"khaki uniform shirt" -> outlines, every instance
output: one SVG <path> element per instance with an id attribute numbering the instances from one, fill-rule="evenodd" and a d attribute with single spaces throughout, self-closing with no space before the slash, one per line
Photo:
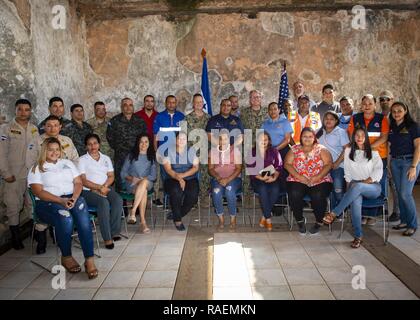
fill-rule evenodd
<path id="1" fill-rule="evenodd" d="M 70 138 L 66 136 L 58 135 L 58 140 L 60 141 L 63 153 L 63 158 L 66 159 L 76 162 L 78 161 L 79 157 L 77 150 L 75 146 Z M 38 145 L 41 146 L 44 141 L 47 137 L 46 134 L 44 134 L 40 136 L 38 141 Z"/>
<path id="2" fill-rule="evenodd" d="M 25 179 L 30 169 L 37 161 L 39 149 L 38 144 L 39 135 L 37 127 L 29 122 L 25 129 L 13 119 L 10 123 L 4 124 L 0 127 L 0 174 L 4 179 L 14 175 L 16 179 Z"/>

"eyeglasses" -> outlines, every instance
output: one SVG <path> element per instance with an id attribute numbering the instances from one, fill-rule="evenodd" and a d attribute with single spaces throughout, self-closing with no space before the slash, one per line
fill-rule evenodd
<path id="1" fill-rule="evenodd" d="M 390 98 L 384 97 L 380 97 L 379 100 L 380 102 L 389 101 L 390 101 Z"/>

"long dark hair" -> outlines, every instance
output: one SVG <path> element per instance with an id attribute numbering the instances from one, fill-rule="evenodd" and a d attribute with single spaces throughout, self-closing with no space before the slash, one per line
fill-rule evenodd
<path id="1" fill-rule="evenodd" d="M 322 127 L 318 132 L 316 136 L 318 139 L 323 135 L 325 130 L 325 126 L 324 122 L 327 115 L 331 115 L 335 118 L 336 122 L 335 126 L 334 128 L 338 126 L 340 122 L 339 117 L 337 113 L 331 110 L 328 110 L 324 115 L 322 121 Z"/>
<path id="2" fill-rule="evenodd" d="M 149 146 L 147 152 L 147 159 L 152 163 L 155 161 L 156 157 L 154 147 L 150 138 L 147 133 L 141 133 L 137 138 L 135 144 L 129 154 L 129 158 L 130 162 L 137 161 L 139 156 L 140 151 L 140 147 L 139 146 L 140 142 L 143 137 L 147 137 L 147 138 L 149 142 Z"/>
<path id="3" fill-rule="evenodd" d="M 304 145 L 302 143 L 302 137 L 304 132 L 308 132 L 307 131 L 312 133 L 314 137 L 314 145 L 318 143 L 317 137 L 316 133 L 314 129 L 310 127 L 306 127 L 301 131 L 300 140 L 300 145 Z"/>
<path id="4" fill-rule="evenodd" d="M 408 129 L 409 128 L 416 123 L 412 118 L 410 114 L 408 106 L 402 102 L 398 101 L 393 103 L 390 109 L 391 109 L 391 111 L 389 115 L 390 123 L 390 127 L 393 129 L 397 127 L 396 120 L 393 118 L 392 113 L 392 107 L 394 107 L 396 105 L 403 107 L 403 108 L 406 112 L 403 122 L 404 127 Z"/>
<path id="5" fill-rule="evenodd" d="M 372 159 L 372 150 L 368 135 L 368 133 L 366 129 L 362 127 L 357 127 L 354 131 L 352 135 L 351 144 L 351 150 L 349 156 L 349 157 L 353 162 L 354 160 L 354 155 L 356 150 L 360 150 L 355 140 L 356 133 L 359 131 L 363 131 L 365 135 L 364 150 L 364 154 L 367 159 L 370 160 Z"/>

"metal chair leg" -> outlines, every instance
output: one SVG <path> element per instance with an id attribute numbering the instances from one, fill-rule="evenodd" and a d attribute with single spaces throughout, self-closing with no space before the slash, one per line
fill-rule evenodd
<path id="1" fill-rule="evenodd" d="M 243 223 L 244 227 L 246 225 L 245 210 L 245 203 L 244 205 L 245 199 L 243 192 L 242 194 L 241 199 L 242 205 L 241 203 L 242 207 L 242 211 Z"/>
<path id="2" fill-rule="evenodd" d="M 255 225 L 256 208 L 256 196 L 254 192 L 253 197 L 253 215 L 252 222 L 251 226 L 254 227 Z"/>
<path id="3" fill-rule="evenodd" d="M 209 202 L 208 212 L 207 221 L 207 229 L 209 226 L 209 224 L 211 212 L 211 197 L 210 192 L 208 196 Z"/>
<path id="4" fill-rule="evenodd" d="M 119 234 L 123 237 L 127 239 L 129 238 L 128 232 L 127 219 L 127 218 L 124 213 L 124 209 L 122 207 L 122 214 L 121 219 L 125 220 L 124 221 L 125 233 L 125 235 L 121 233 Z"/>
<path id="5" fill-rule="evenodd" d="M 198 214 L 199 226 L 201 229 L 201 202 L 199 197 L 198 202 Z M 209 205 L 210 207 L 210 204 Z"/>
<path id="6" fill-rule="evenodd" d="M 97 231 L 96 225 L 94 221 L 92 221 L 93 225 L 93 227 L 96 239 L 97 244 L 98 254 L 94 254 L 99 258 L 101 258 L 100 252 L 100 248 L 99 237 Z"/>

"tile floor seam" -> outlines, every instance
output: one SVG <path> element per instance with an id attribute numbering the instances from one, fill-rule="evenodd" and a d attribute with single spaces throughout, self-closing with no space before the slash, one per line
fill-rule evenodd
<path id="1" fill-rule="evenodd" d="M 96 289 L 90 300 L 94 300 L 102 286 L 115 266 L 118 262 L 118 261 L 127 248 L 127 247 L 130 242 L 134 237 L 136 233 L 135 232 L 127 239 L 127 242 L 124 247 L 124 248 L 117 256 L 117 258 L 114 263 L 111 269 L 107 271 L 107 275 L 106 276 L 97 288 L 93 288 Z M 129 229 L 128 232 L 129 233 L 130 233 Z"/>
<path id="2" fill-rule="evenodd" d="M 347 259 L 343 256 L 341 252 L 337 250 L 336 246 L 333 243 L 332 247 L 333 246 L 337 252 L 342 258 L 349 266 L 351 268 L 353 268 L 353 265 L 350 264 Z M 366 288 L 374 295 L 377 300 L 381 300 L 367 285 L 367 282 L 366 284 Z M 346 232 L 350 234 L 349 232 L 344 229 L 343 230 L 343 235 Z M 334 296 L 335 297 L 333 290 L 330 288 L 329 288 L 332 293 Z M 370 252 L 368 252 L 370 255 L 376 259 Z M 377 261 L 382 264 L 379 260 Z M 329 242 L 331 241 L 329 240 L 328 240 Z M 327 285 L 328 287 L 328 282 Z M 336 300 L 338 300 L 337 298 Z"/>
<path id="3" fill-rule="evenodd" d="M 159 234 L 158 240 L 156 242 L 153 247 L 153 249 L 150 255 L 149 256 L 147 263 L 146 263 L 144 271 L 143 271 L 141 276 L 138 281 L 129 300 L 133 300 L 133 296 L 134 297 L 143 276 L 147 269 L 147 267 L 154 252 L 158 242 L 159 242 L 162 235 L 163 230 L 161 230 Z M 132 238 L 138 233 L 136 232 L 134 232 Z M 127 248 L 129 244 L 129 243 L 132 239 L 130 239 L 130 240 L 127 244 Z M 119 257 L 117 260 L 117 264 L 119 259 Z M 122 256 L 122 253 L 121 254 Z M 115 268 L 115 265 L 114 266 Z"/>
<path id="4" fill-rule="evenodd" d="M 311 255 L 309 253 L 307 249 L 301 244 L 306 253 L 309 257 L 314 265 L 316 270 L 324 282 L 330 292 L 334 298 L 334 300 L 338 300 L 336 296 L 334 295 L 333 290 L 329 287 L 328 283 L 319 270 L 318 267 L 315 262 Z M 334 250 L 337 252 L 336 248 L 333 245 Z M 327 240 L 329 244 L 329 240 L 327 238 Z M 323 284 L 319 284 L 317 285 L 321 285 Z"/>
<path id="5" fill-rule="evenodd" d="M 291 285 L 289 282 L 288 278 L 286 276 L 285 272 L 281 263 L 278 255 L 276 251 L 272 241 L 274 240 L 269 237 L 268 238 L 270 239 L 270 243 L 273 249 L 281 270 L 282 270 L 283 274 L 289 290 L 293 298 L 293 300 L 296 300 L 296 298 L 292 290 Z"/>

